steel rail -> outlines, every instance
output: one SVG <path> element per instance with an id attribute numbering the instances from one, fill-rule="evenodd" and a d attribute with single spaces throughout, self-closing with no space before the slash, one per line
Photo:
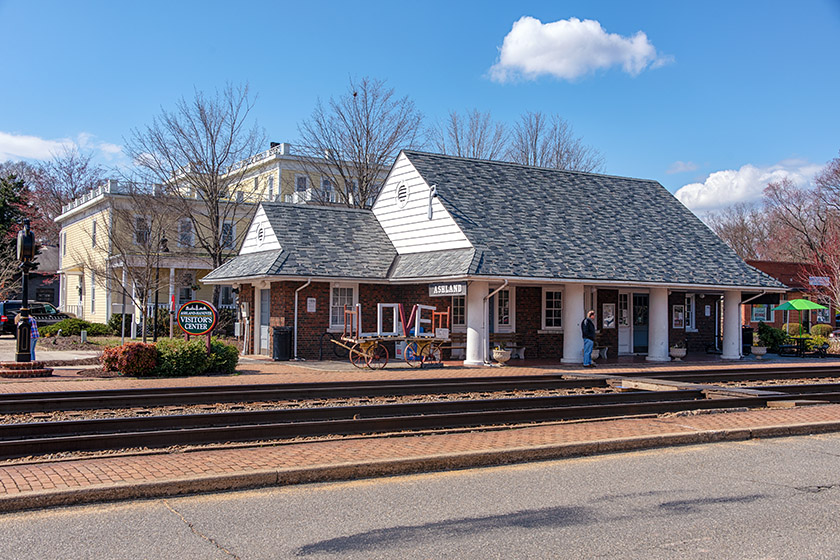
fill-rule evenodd
<path id="1" fill-rule="evenodd" d="M 606 381 L 590 378 L 568 379 L 569 372 L 542 375 L 460 378 L 434 378 L 415 380 L 381 380 L 317 383 L 271 384 L 255 384 L 236 386 L 212 386 L 48 392 L 11 394 L 0 395 L 0 414 L 186 405 L 289 400 L 389 396 L 401 396 L 432 393 L 489 392 L 512 390 L 568 389 L 606 386 Z M 706 384 L 716 381 L 762 380 L 833 375 L 840 376 L 840 366 L 816 366 L 802 367 L 780 366 L 759 369 L 746 367 L 726 370 L 695 369 L 691 370 L 622 372 L 613 377 L 640 377 Z"/>
<path id="2" fill-rule="evenodd" d="M 217 403 L 275 401 L 302 399 L 318 399 L 414 395 L 444 393 L 496 392 L 500 391 L 590 388 L 603 388 L 607 386 L 606 380 L 577 379 L 564 379 L 560 376 L 539 376 L 492 378 L 443 378 L 439 379 L 291 384 L 160 388 L 13 394 L 0 396 L 0 413 L 24 413 L 69 410 L 109 409 Z"/>
<path id="3" fill-rule="evenodd" d="M 515 399 L 495 399 L 429 403 L 370 405 L 327 408 L 186 415 L 121 419 L 87 420 L 7 425 L 0 427 L 0 458 L 77 451 L 171 446 L 286 439 L 309 436 L 341 436 L 375 433 L 506 425 L 527 423 L 648 414 L 692 410 L 766 406 L 769 401 L 790 400 L 799 395 L 812 400 L 840 402 L 840 392 L 836 386 L 827 387 L 827 392 L 796 391 L 795 386 L 787 386 L 788 392 L 762 391 L 757 395 L 708 399 L 698 390 L 623 393 Z"/>

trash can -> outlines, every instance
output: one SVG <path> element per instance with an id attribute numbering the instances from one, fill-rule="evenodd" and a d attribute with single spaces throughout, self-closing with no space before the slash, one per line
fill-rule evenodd
<path id="1" fill-rule="evenodd" d="M 749 355 L 751 352 L 751 348 L 753 341 L 754 328 L 746 326 L 742 326 L 742 355 Z"/>
<path id="2" fill-rule="evenodd" d="M 280 326 L 281 327 L 273 327 L 273 361 L 289 361 L 292 357 L 292 328 Z"/>

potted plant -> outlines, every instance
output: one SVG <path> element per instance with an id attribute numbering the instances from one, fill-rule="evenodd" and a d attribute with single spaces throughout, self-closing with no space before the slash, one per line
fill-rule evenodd
<path id="1" fill-rule="evenodd" d="M 493 359 L 503 365 L 511 358 L 511 352 L 505 349 L 500 346 L 495 346 L 492 351 L 492 355 Z"/>
<path id="2" fill-rule="evenodd" d="M 681 340 L 676 342 L 670 346 L 669 351 L 669 355 L 676 361 L 680 361 L 686 356 L 687 350 L 686 346 L 685 341 Z"/>
<path id="3" fill-rule="evenodd" d="M 758 333 L 753 333 L 753 339 L 751 347 L 751 353 L 756 356 L 756 359 L 761 360 L 767 352 L 767 344 L 763 341 Z"/>

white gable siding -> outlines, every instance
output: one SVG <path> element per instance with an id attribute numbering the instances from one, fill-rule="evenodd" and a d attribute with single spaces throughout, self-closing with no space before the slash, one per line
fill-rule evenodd
<path id="1" fill-rule="evenodd" d="M 282 248 L 269 222 L 262 205 L 260 205 L 250 225 L 244 240 L 239 254 L 241 255 Z M 263 239 L 260 243 L 259 236 L 260 227 L 263 232 Z"/>
<path id="2" fill-rule="evenodd" d="M 448 212 L 437 198 L 432 199 L 432 220 L 428 218 L 430 187 L 420 175 L 404 154 L 400 154 L 375 203 L 372 210 L 399 254 L 424 252 L 473 247 Z M 398 187 L 403 184 L 408 188 L 408 198 L 404 206 L 398 203 L 396 196 Z"/>

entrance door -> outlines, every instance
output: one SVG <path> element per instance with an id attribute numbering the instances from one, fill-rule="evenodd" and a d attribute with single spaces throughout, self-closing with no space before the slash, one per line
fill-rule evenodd
<path id="1" fill-rule="evenodd" d="M 649 308 L 649 294 L 644 294 L 634 293 L 632 301 L 633 333 L 633 353 L 640 354 L 644 354 L 648 353 Z"/>
<path id="2" fill-rule="evenodd" d="M 632 337 L 630 301 L 631 294 L 628 292 L 619 292 L 617 321 L 618 327 L 618 353 L 626 355 L 632 353 L 631 341 Z"/>
<path id="3" fill-rule="evenodd" d="M 270 334 L 270 289 L 264 289 L 260 291 L 260 353 L 264 355 L 271 355 Z"/>

